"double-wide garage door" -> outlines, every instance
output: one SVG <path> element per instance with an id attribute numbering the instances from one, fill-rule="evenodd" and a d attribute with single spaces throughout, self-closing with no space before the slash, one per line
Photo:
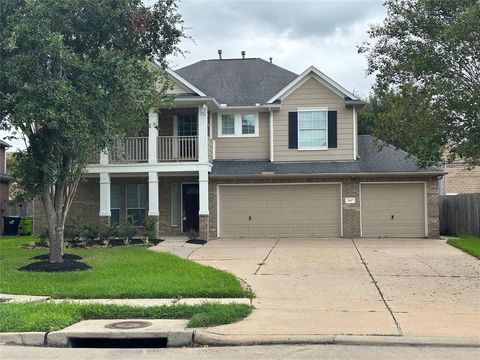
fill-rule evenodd
<path id="1" fill-rule="evenodd" d="M 426 234 L 425 213 L 425 187 L 424 183 L 360 183 L 361 199 L 361 213 L 362 237 L 424 237 Z"/>
<path id="2" fill-rule="evenodd" d="M 340 184 L 295 184 L 289 185 L 281 184 L 268 184 L 266 185 L 220 185 L 219 190 L 219 235 L 224 238 L 237 238 L 241 237 L 258 238 L 281 237 L 341 237 L 341 189 Z"/>

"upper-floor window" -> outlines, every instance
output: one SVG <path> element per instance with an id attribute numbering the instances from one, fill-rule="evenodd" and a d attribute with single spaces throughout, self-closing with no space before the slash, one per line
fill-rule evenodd
<path id="1" fill-rule="evenodd" d="M 298 149 L 309 150 L 320 150 L 328 148 L 328 140 L 327 136 L 328 132 L 327 126 L 328 120 L 328 109 L 318 108 L 316 109 L 298 109 Z"/>
<path id="2" fill-rule="evenodd" d="M 232 113 L 230 114 L 220 114 L 219 116 L 218 137 L 255 137 L 259 136 L 258 121 L 258 113 Z"/>

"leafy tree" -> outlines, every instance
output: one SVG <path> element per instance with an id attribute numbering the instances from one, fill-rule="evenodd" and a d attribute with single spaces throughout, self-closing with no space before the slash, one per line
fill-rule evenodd
<path id="1" fill-rule="evenodd" d="M 174 0 L 162 0 L 148 8 L 139 0 L 2 0 L 0 11 L 0 128 L 19 132 L 26 141 L 27 147 L 25 151 L 16 155 L 15 177 L 26 198 L 40 198 L 46 215 L 50 241 L 50 262 L 63 262 L 63 235 L 65 220 L 79 182 L 91 154 L 112 146 L 114 137 L 130 128 L 140 126 L 146 119 L 148 109 L 159 105 L 166 97 L 167 82 L 165 72 L 160 69 L 166 66 L 166 55 L 179 52 L 178 44 L 184 36 L 183 22 Z M 150 66 L 155 60 L 161 67 Z"/>
<path id="2" fill-rule="evenodd" d="M 417 156 L 421 166 L 431 165 L 441 160 L 445 150 L 449 151 L 449 161 L 458 158 L 465 160 L 469 165 L 480 165 L 480 3 L 476 0 L 386 0 L 387 17 L 382 24 L 370 28 L 369 34 L 373 42 L 366 42 L 358 50 L 367 55 L 369 74 L 376 74 L 376 99 L 369 109 L 383 113 L 377 115 L 380 122 L 376 131 L 380 138 L 396 145 L 400 145 Z M 385 101 L 384 105 L 375 101 Z"/>
<path id="3" fill-rule="evenodd" d="M 399 90 L 375 88 L 373 93 L 369 98 L 366 105 L 361 111 L 359 117 L 359 133 L 372 135 L 383 140 L 388 139 L 387 142 L 419 158 L 419 164 L 425 166 L 436 163 L 442 158 L 443 148 L 439 145 L 442 141 L 435 136 L 438 124 L 435 118 L 430 115 L 432 111 L 430 102 L 424 103 L 423 100 L 428 97 L 421 96 L 413 86 L 403 85 Z M 429 137 L 402 136 L 402 134 L 411 134 L 417 131 L 423 134 L 430 134 Z M 398 119 L 409 119 L 404 121 Z"/>

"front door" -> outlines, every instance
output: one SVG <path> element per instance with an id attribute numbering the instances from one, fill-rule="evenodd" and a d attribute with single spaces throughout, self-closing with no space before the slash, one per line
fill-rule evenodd
<path id="1" fill-rule="evenodd" d="M 182 192 L 183 220 L 183 232 L 190 232 L 194 231 L 198 232 L 199 228 L 199 184 L 182 184 Z"/>

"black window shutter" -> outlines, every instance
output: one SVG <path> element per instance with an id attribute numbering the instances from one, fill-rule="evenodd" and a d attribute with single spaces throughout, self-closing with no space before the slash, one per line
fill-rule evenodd
<path id="1" fill-rule="evenodd" d="M 337 148 L 337 111 L 328 111 L 328 148 Z"/>
<path id="2" fill-rule="evenodd" d="M 287 146 L 291 149 L 298 149 L 298 113 L 296 112 L 289 112 L 289 121 L 288 125 L 289 125 L 288 129 L 289 129 L 288 135 L 289 141 L 289 146 Z"/>

